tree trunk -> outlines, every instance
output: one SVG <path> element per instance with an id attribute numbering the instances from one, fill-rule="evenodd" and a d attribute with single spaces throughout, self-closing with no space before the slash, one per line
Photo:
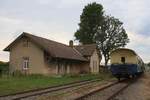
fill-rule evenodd
<path id="1" fill-rule="evenodd" d="M 109 57 L 105 55 L 104 54 L 105 62 L 105 66 L 107 66 L 109 59 Z"/>
<path id="2" fill-rule="evenodd" d="M 105 67 L 107 67 L 108 63 L 108 59 L 105 59 Z"/>
<path id="3" fill-rule="evenodd" d="M 105 71 L 108 71 L 108 67 L 107 64 L 108 66 L 109 57 L 106 55 L 104 55 L 105 61 Z"/>

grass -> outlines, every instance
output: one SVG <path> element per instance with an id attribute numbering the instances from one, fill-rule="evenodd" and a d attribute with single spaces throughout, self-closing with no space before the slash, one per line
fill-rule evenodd
<path id="1" fill-rule="evenodd" d="M 9 76 L 4 76 L 0 78 L 0 95 L 4 95 L 13 93 L 25 91 L 33 89 L 42 88 L 50 86 L 53 86 L 60 85 L 72 82 L 84 80 L 90 79 L 94 79 L 98 78 L 102 80 L 107 80 L 111 78 L 112 78 L 110 74 L 102 73 L 101 74 L 95 75 L 89 75 L 91 74 L 85 75 L 81 75 L 75 76 L 67 75 L 60 77 L 54 77 L 39 75 L 22 76 L 11 76 L 7 77 Z"/>

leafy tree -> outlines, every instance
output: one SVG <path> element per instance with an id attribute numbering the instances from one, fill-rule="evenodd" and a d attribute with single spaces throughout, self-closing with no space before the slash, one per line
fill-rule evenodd
<path id="1" fill-rule="evenodd" d="M 103 6 L 101 4 L 97 4 L 95 1 L 94 3 L 88 4 L 83 10 L 83 12 L 80 17 L 79 29 L 75 32 L 74 37 L 75 35 L 76 40 L 79 40 L 80 43 L 85 44 L 97 43 L 101 51 L 104 56 L 105 60 L 105 64 L 106 66 L 110 58 L 110 51 L 120 47 L 124 47 L 129 41 L 128 36 L 126 33 L 125 29 L 123 27 L 123 23 L 121 22 L 117 19 L 113 17 L 109 16 L 104 16 Z"/>
<path id="2" fill-rule="evenodd" d="M 150 61 L 147 65 L 150 67 Z"/>
<path id="3" fill-rule="evenodd" d="M 96 2 L 89 4 L 86 6 L 85 7 L 83 10 L 83 12 L 80 17 L 79 29 L 75 32 L 74 37 L 75 35 L 76 40 L 80 40 L 78 41 L 83 44 L 88 44 L 95 43 L 95 40 L 93 39 L 94 35 L 95 34 L 103 19 L 104 19 L 103 16 L 104 11 L 103 10 L 103 6 L 101 4 L 97 4 Z"/>
<path id="4" fill-rule="evenodd" d="M 109 16 L 105 16 L 105 20 L 103 22 L 101 26 L 100 25 L 95 35 L 95 39 L 97 44 L 98 44 L 98 46 L 100 49 L 105 59 L 105 66 L 107 66 L 107 64 L 110 58 L 110 51 L 120 47 L 124 47 L 129 41 L 128 36 L 124 28 L 123 27 L 123 23 L 119 21 L 119 20 L 113 17 Z"/>
<path id="5" fill-rule="evenodd" d="M 4 62 L 0 61 L 0 75 L 2 71 L 3 72 L 10 70 L 9 69 L 9 62 Z"/>

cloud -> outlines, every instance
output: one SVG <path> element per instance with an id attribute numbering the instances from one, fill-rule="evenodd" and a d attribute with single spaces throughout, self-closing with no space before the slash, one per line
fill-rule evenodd
<path id="1" fill-rule="evenodd" d="M 149 14 L 150 8 L 150 1 L 146 0 L 113 0 L 115 1 L 109 0 L 12 0 L 14 1 L 6 0 L 1 0 L 0 7 L 0 28 L 1 26 L 0 33 L 0 50 L 1 50 L 6 46 L 19 35 L 24 31 L 33 33 L 36 35 L 44 37 L 67 44 L 70 39 L 73 39 L 73 35 L 77 28 L 78 28 L 78 24 L 80 20 L 80 16 L 85 5 L 89 4 L 88 3 L 96 1 L 96 2 L 101 3 L 104 7 L 105 12 L 106 10 L 106 14 L 110 14 L 115 17 L 117 18 L 124 23 L 125 28 L 128 32 L 130 40 L 131 40 L 127 47 L 134 49 L 145 61 L 150 61 L 150 58 L 146 54 L 150 54 L 149 50 L 150 48 L 149 41 L 150 33 L 149 35 L 150 30 L 149 25 L 150 27 L 150 12 Z M 3 57 L 4 59 L 8 58 L 8 55 L 1 51 L 0 52 L 0 61 Z"/>
<path id="2" fill-rule="evenodd" d="M 0 51 L 0 61 L 7 61 L 5 62 L 9 61 L 8 55 L 10 54 L 7 52 Z"/>
<path id="3" fill-rule="evenodd" d="M 146 0 L 125 0 L 113 1 L 112 3 L 112 0 L 102 0 L 102 4 L 104 5 L 104 8 L 106 12 L 106 14 L 110 14 L 115 17 L 121 19 L 119 20 L 123 21 L 125 27 L 128 31 L 132 31 L 136 33 L 142 32 L 143 33 L 142 31 L 145 31 L 142 29 L 146 29 L 144 28 L 146 23 L 148 22 L 146 21 L 150 21 L 149 19 L 150 15 L 149 13 L 150 9 L 150 1 Z"/>
<path id="4" fill-rule="evenodd" d="M 130 39 L 130 42 L 127 46 L 127 47 L 132 49 L 136 51 L 139 56 L 141 56 L 142 60 L 143 58 L 145 62 L 149 62 L 150 60 L 150 56 L 147 55 L 150 54 L 150 46 L 149 41 L 150 43 L 150 37 L 147 37 L 147 36 L 135 33 L 127 32 Z"/>
<path id="5" fill-rule="evenodd" d="M 141 46 L 139 45 L 144 46 L 150 47 L 150 42 L 149 44 L 150 40 L 150 37 L 148 37 L 144 35 L 135 33 L 127 32 L 131 41 L 130 42 L 132 43 L 129 43 L 133 45 L 131 46 L 138 46 L 136 45 Z"/>
<path id="6" fill-rule="evenodd" d="M 0 60 L 4 61 L 8 61 L 9 59 L 9 53 L 2 51 L 5 47 L 21 34 L 23 31 L 32 33 L 32 34 L 47 38 L 52 40 L 67 44 L 70 39 L 73 39 L 73 34 L 72 34 L 67 31 L 66 32 L 63 25 L 59 25 L 55 23 L 46 23 L 39 21 L 40 22 L 36 22 L 28 20 L 17 19 L 6 17 L 0 16 L 0 27 L 2 27 L 2 29 L 0 31 L 0 36 L 1 34 L 0 41 Z"/>

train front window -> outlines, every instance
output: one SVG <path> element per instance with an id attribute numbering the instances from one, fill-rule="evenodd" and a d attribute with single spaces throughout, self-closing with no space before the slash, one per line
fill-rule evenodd
<path id="1" fill-rule="evenodd" d="M 121 62 L 124 63 L 125 63 L 125 57 L 121 57 Z"/>

